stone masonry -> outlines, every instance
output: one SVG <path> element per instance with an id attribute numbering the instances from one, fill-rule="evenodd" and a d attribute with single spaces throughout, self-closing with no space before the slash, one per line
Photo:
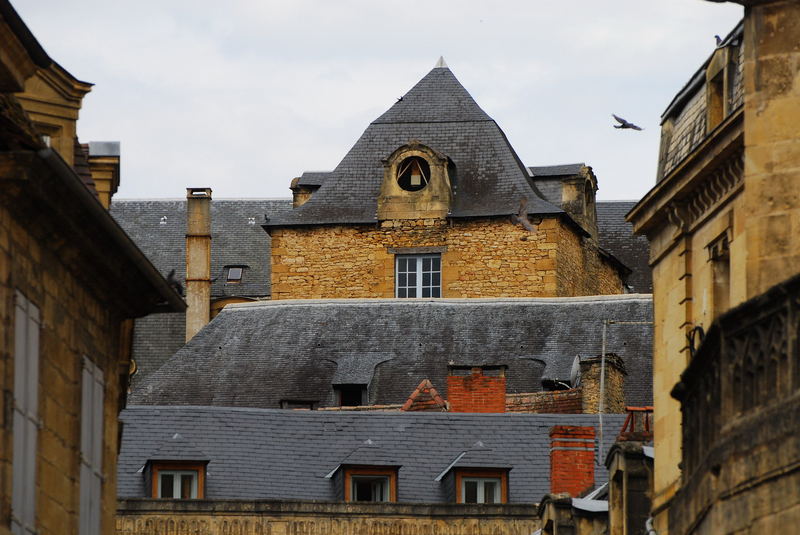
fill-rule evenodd
<path id="1" fill-rule="evenodd" d="M 595 249 L 557 217 L 535 220 L 535 232 L 530 232 L 506 218 L 485 218 L 464 221 L 435 219 L 399 220 L 382 221 L 379 226 L 324 226 L 272 229 L 272 299 L 310 298 L 394 298 L 395 253 L 404 248 L 426 249 L 442 254 L 442 297 L 475 298 L 484 297 L 567 296 L 623 293 L 622 283 L 614 267 L 600 260 Z"/>

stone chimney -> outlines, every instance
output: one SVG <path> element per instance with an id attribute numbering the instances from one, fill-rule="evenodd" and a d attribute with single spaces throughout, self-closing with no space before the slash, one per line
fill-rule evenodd
<path id="1" fill-rule="evenodd" d="M 624 385 L 626 372 L 623 360 L 614 353 L 607 353 L 605 361 L 605 384 L 603 413 L 626 413 L 624 390 Z M 580 380 L 582 392 L 582 413 L 599 413 L 602 358 L 598 356 L 581 360 L 580 365 Z"/>
<path id="2" fill-rule="evenodd" d="M 188 307 L 186 313 L 186 341 L 188 342 L 210 319 L 211 282 L 210 278 L 211 264 L 211 224 L 210 207 L 212 190 L 208 188 L 187 188 L 187 222 L 186 245 L 186 300 Z"/>
<path id="3" fill-rule="evenodd" d="M 568 493 L 573 497 L 578 497 L 594 486 L 594 473 L 595 461 L 594 445 L 595 431 L 593 427 L 569 426 L 553 426 L 550 431 L 551 444 L 550 453 L 550 472 L 551 494 Z"/>
<path id="4" fill-rule="evenodd" d="M 92 178 L 101 204 L 107 209 L 109 209 L 112 197 L 117 192 L 120 181 L 120 142 L 113 141 L 109 142 L 88 142 L 88 162 Z"/>
<path id="5" fill-rule="evenodd" d="M 497 365 L 495 366 L 450 366 L 447 381 L 448 390 L 447 394 L 450 412 L 475 413 L 504 413 L 506 408 L 506 388 L 505 365 Z"/>

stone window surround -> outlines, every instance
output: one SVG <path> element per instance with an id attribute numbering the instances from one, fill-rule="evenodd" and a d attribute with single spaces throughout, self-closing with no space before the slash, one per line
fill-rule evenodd
<path id="1" fill-rule="evenodd" d="M 353 476 L 385 477 L 388 478 L 388 502 L 397 502 L 397 479 L 398 467 L 390 466 L 360 465 L 352 465 L 344 467 L 344 498 L 345 502 L 349 502 L 353 501 L 352 490 L 353 480 Z"/>
<path id="2" fill-rule="evenodd" d="M 196 476 L 197 499 L 204 499 L 204 492 L 206 465 L 204 462 L 192 461 L 151 461 L 151 497 L 155 498 L 159 498 L 159 477 L 161 472 L 172 472 L 176 471 L 181 472 L 195 472 Z M 172 498 L 162 498 L 165 499 L 174 499 Z"/>
<path id="3" fill-rule="evenodd" d="M 508 502 L 508 470 L 496 468 L 455 468 L 455 489 L 456 503 L 465 503 L 463 492 L 465 479 L 500 480 L 500 501 L 498 502 L 503 504 Z"/>

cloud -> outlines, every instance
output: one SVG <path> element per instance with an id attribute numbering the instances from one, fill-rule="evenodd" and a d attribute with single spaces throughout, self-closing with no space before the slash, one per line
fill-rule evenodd
<path id="1" fill-rule="evenodd" d="M 506 1 L 491 5 L 477 1 L 244 1 L 143 0 L 131 2 L 36 0 L 15 6 L 50 54 L 76 76 L 97 84 L 84 103 L 79 131 L 82 140 L 121 139 L 124 165 L 120 197 L 181 197 L 187 186 L 212 186 L 216 197 L 287 197 L 289 180 L 303 171 L 333 169 L 367 126 L 431 68 L 441 53 L 480 105 L 498 122 L 527 166 L 582 161 L 594 166 L 600 180 L 600 198 L 639 198 L 654 184 L 661 111 L 713 49 L 713 34 L 725 34 L 741 16 L 741 7 L 690 0 L 650 1 Z M 612 111 L 646 126 L 644 133 L 621 132 L 610 128 Z"/>

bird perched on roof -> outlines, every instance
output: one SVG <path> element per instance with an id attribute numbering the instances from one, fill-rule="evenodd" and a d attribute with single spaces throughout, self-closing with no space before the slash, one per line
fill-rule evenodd
<path id="1" fill-rule="evenodd" d="M 621 129 L 631 129 L 640 131 L 644 129 L 614 114 L 611 114 L 613 118 L 621 124 L 617 125 L 614 125 L 614 128 Z"/>
<path id="2" fill-rule="evenodd" d="M 183 286 L 175 278 L 175 269 L 172 269 L 167 276 L 166 279 L 167 284 L 177 293 L 182 296 L 184 295 L 183 290 Z"/>
<path id="3" fill-rule="evenodd" d="M 716 47 L 719 48 L 722 44 L 723 42 L 722 38 L 718 35 L 714 35 L 716 43 Z"/>
<path id="4" fill-rule="evenodd" d="M 519 213 L 511 216 L 512 222 L 518 223 L 523 227 L 529 231 L 534 233 L 535 229 L 528 218 L 527 209 L 527 198 L 522 198 L 520 201 Z"/>

